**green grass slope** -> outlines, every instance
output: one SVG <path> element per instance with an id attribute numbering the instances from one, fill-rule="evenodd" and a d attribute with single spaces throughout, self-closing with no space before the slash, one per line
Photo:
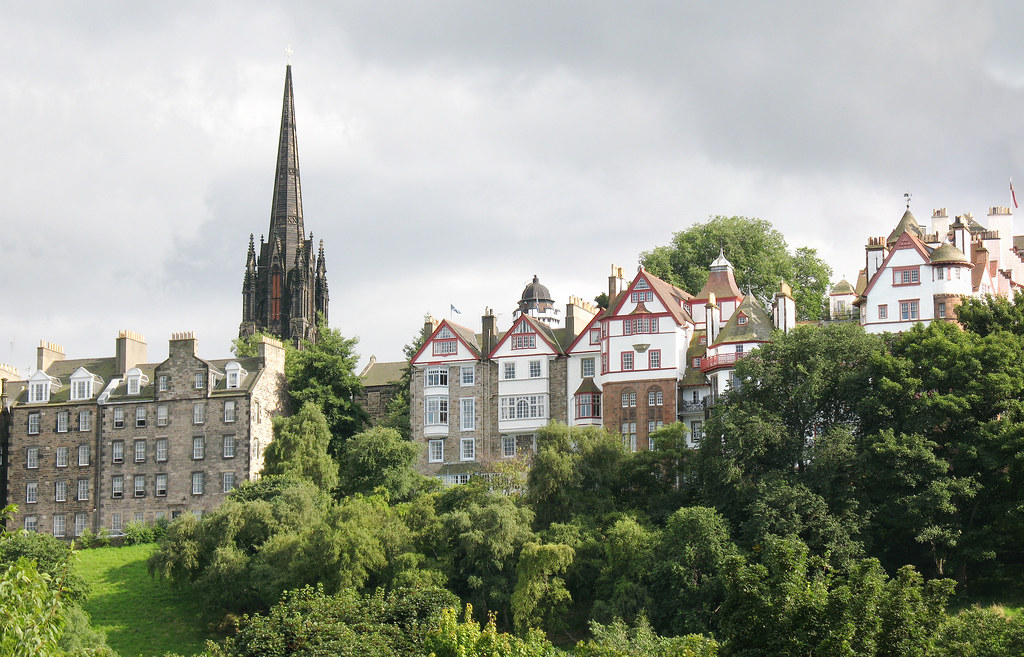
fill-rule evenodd
<path id="1" fill-rule="evenodd" d="M 89 549 L 78 552 L 78 571 L 90 586 L 90 595 L 83 608 L 91 615 L 93 626 L 106 632 L 109 645 L 123 657 L 160 656 L 168 652 L 190 655 L 201 650 L 207 638 L 212 638 L 207 619 L 200 611 L 200 605 L 185 592 L 172 590 L 167 582 L 153 579 L 148 574 L 146 561 L 155 548 L 154 544 L 127 547 Z"/>

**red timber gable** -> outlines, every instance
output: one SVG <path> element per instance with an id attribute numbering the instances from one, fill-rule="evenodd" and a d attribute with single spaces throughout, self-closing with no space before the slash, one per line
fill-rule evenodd
<path id="1" fill-rule="evenodd" d="M 530 315 L 521 315 L 512 326 L 497 343 L 488 357 L 493 359 L 501 351 L 511 352 L 504 355 L 533 354 L 544 353 L 561 356 L 563 352 L 548 329 Z"/>
<path id="2" fill-rule="evenodd" d="M 930 261 L 930 255 L 928 247 L 919 239 L 908 231 L 904 231 L 893 245 L 865 289 L 861 294 L 862 297 L 866 297 L 883 274 L 889 271 L 889 264 L 897 251 L 906 250 L 916 250 L 922 259 L 922 264 L 928 264 Z"/>
<path id="3" fill-rule="evenodd" d="M 609 310 L 605 309 L 597 313 L 590 321 L 585 328 L 570 344 L 565 353 L 570 355 L 576 352 L 587 352 L 600 351 L 600 343 L 602 336 L 601 322 L 606 316 Z M 597 341 L 593 341 L 591 337 L 593 331 L 596 331 Z"/>
<path id="4" fill-rule="evenodd" d="M 480 359 L 480 350 L 475 344 L 475 336 L 471 330 L 453 323 L 448 320 L 443 320 L 411 359 L 411 363 L 415 365 L 441 362 L 454 356 L 459 356 L 459 344 L 469 353 L 463 353 L 459 360 L 474 359 Z"/>
<path id="5" fill-rule="evenodd" d="M 692 298 L 690 294 L 641 269 L 629 286 L 609 307 L 609 312 L 603 315 L 604 319 L 622 315 L 623 307 L 628 303 L 637 305 L 630 314 L 639 313 L 649 313 L 653 316 L 667 315 L 671 317 L 677 326 L 694 322 L 683 305 Z M 655 300 L 661 305 L 661 309 L 650 310 L 647 304 L 654 304 Z"/>

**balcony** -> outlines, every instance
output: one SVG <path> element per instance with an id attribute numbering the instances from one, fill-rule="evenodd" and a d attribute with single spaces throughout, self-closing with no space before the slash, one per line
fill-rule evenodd
<path id="1" fill-rule="evenodd" d="M 701 372 L 706 373 L 712 370 L 720 368 L 733 366 L 738 360 L 746 356 L 752 352 L 741 352 L 739 353 L 730 352 L 711 356 L 706 356 L 701 359 Z"/>
<path id="2" fill-rule="evenodd" d="M 699 401 L 695 402 L 690 401 L 688 402 L 681 402 L 679 406 L 680 406 L 680 413 L 692 413 L 703 412 L 704 408 L 703 403 Z"/>

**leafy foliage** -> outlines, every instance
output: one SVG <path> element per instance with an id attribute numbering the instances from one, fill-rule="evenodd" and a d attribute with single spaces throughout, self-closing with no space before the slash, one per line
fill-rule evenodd
<path id="1" fill-rule="evenodd" d="M 698 223 L 685 230 L 675 233 L 669 245 L 657 247 L 641 254 L 640 259 L 646 269 L 657 276 L 695 294 L 701 289 L 708 279 L 708 266 L 718 257 L 721 248 L 734 267 L 737 284 L 744 290 L 749 289 L 759 298 L 772 298 L 783 278 L 792 285 L 799 319 L 820 319 L 824 313 L 831 268 L 818 257 L 815 249 L 802 247 L 791 253 L 783 236 L 767 221 L 755 218 L 714 216 L 705 223 Z"/>
<path id="2" fill-rule="evenodd" d="M 332 439 L 326 418 L 319 407 L 307 401 L 296 415 L 289 417 L 274 417 L 274 439 L 265 449 L 263 475 L 293 475 L 307 479 L 325 491 L 333 491 L 338 485 L 338 465 L 327 452 Z"/>
<path id="3" fill-rule="evenodd" d="M 328 327 L 324 321 L 318 323 L 318 338 L 315 343 L 303 342 L 302 349 L 288 352 L 285 364 L 286 378 L 290 397 L 294 407 L 301 408 L 308 402 L 318 407 L 326 419 L 331 438 L 329 453 L 335 457 L 340 456 L 345 440 L 356 434 L 365 426 L 367 418 L 365 411 L 355 400 L 362 388 L 355 369 L 358 357 L 354 350 L 357 343 L 356 339 L 343 337 L 338 330 Z"/>
<path id="4" fill-rule="evenodd" d="M 358 434 L 346 442 L 342 453 L 340 467 L 341 493 L 346 494 L 371 493 L 378 488 L 386 489 L 391 499 L 396 500 L 406 499 L 422 482 L 422 478 L 412 468 L 419 451 L 417 446 L 403 438 L 396 429 L 384 427 L 374 427 Z"/>

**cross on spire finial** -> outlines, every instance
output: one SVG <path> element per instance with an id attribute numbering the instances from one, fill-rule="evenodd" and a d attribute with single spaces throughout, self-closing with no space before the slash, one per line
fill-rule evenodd
<path id="1" fill-rule="evenodd" d="M 289 66 L 291 63 L 291 56 L 294 52 L 291 47 L 289 43 L 288 45 L 285 50 L 285 51 L 287 55 L 287 62 Z"/>
<path id="2" fill-rule="evenodd" d="M 912 195 L 909 191 L 904 193 L 904 197 L 906 202 L 906 208 L 909 210 Z"/>

